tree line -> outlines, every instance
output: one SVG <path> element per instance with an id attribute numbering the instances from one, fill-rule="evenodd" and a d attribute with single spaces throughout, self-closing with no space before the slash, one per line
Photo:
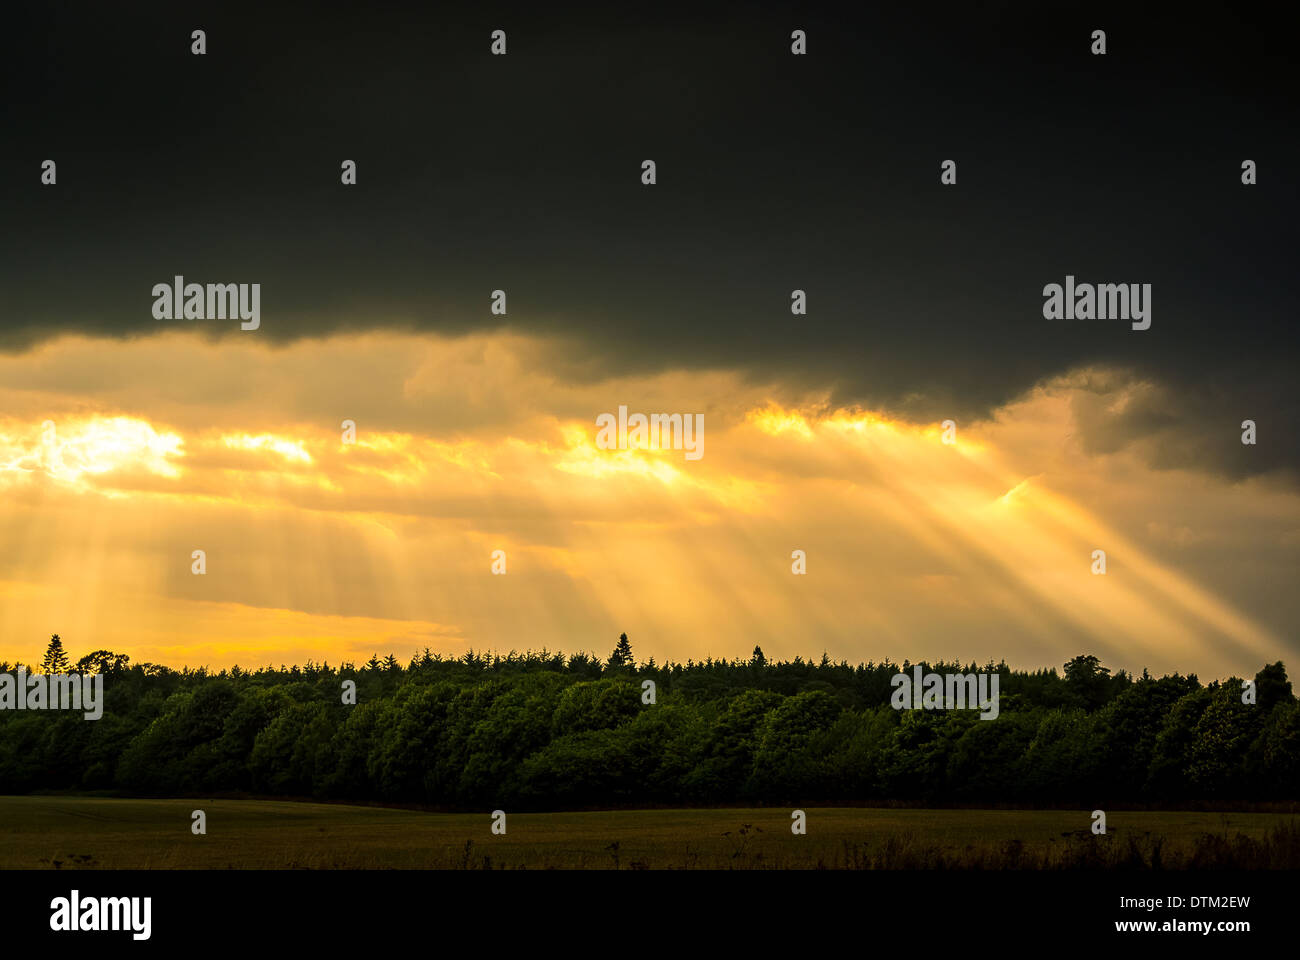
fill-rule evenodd
<path id="1" fill-rule="evenodd" d="M 600 806 L 848 803 L 1069 805 L 1087 807 L 1146 803 L 1183 807 L 1210 802 L 1294 801 L 1300 794 L 1300 707 L 1281 661 L 1254 675 L 1255 703 L 1243 703 L 1241 677 L 1203 684 L 1195 676 L 1112 673 L 1093 656 L 1081 654 L 1057 670 L 1022 671 L 999 664 L 922 663 L 925 672 L 999 674 L 1000 714 L 990 721 L 971 710 L 894 710 L 890 678 L 914 664 L 767 660 L 757 647 L 749 659 L 636 664 L 625 634 L 609 658 L 546 651 L 446 658 L 426 650 L 404 665 L 391 655 L 358 665 L 175 670 L 100 649 L 69 665 L 60 641 L 42 665 L 49 671 L 105 673 L 103 718 L 92 722 L 69 712 L 0 710 L 0 792 L 107 791 L 139 795 L 243 794 L 420 804 L 448 808 L 569 809 Z M 344 704 L 341 690 L 348 679 L 356 685 L 356 705 Z M 645 680 L 654 681 L 655 703 L 644 703 Z M 0 674 L 19 666 L 0 662 Z"/>

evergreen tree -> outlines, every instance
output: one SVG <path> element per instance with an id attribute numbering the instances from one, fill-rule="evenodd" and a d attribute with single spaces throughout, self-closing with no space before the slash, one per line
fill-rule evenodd
<path id="1" fill-rule="evenodd" d="M 63 648 L 60 636 L 55 633 L 51 639 L 41 663 L 41 671 L 46 674 L 63 674 L 69 671 L 69 659 Z"/>
<path id="2" fill-rule="evenodd" d="M 759 668 L 765 667 L 767 665 L 767 661 L 763 652 L 760 646 L 756 645 L 754 649 L 751 661 L 752 665 Z"/>
<path id="3" fill-rule="evenodd" d="M 634 666 L 633 655 L 626 633 L 622 633 L 614 650 L 609 659 L 609 665 L 612 667 L 625 666 L 630 667 Z"/>

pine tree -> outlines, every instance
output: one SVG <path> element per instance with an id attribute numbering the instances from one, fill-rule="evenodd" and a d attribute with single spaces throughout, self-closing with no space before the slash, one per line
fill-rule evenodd
<path id="1" fill-rule="evenodd" d="M 614 650 L 609 659 L 610 667 L 625 666 L 632 667 L 634 664 L 632 651 L 626 633 L 622 633 Z"/>
<path id="2" fill-rule="evenodd" d="M 63 648 L 60 636 L 56 634 L 52 636 L 41 664 L 41 671 L 46 674 L 63 674 L 69 671 L 69 659 Z"/>
<path id="3" fill-rule="evenodd" d="M 762 650 L 760 646 L 756 645 L 753 652 L 751 663 L 756 667 L 762 668 L 766 666 L 767 662 Z"/>

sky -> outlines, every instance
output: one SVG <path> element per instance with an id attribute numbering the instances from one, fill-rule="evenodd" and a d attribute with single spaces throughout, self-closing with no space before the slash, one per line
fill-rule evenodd
<path id="1" fill-rule="evenodd" d="M 690 12 L 443 6 L 360 14 L 342 7 L 194 8 L 20 7 L 5 41 L 0 256 L 0 659 L 36 661 L 55 632 L 74 656 L 104 647 L 170 666 L 362 661 L 374 653 L 608 649 L 626 631 L 639 658 L 747 657 L 757 643 L 769 658 L 1006 660 L 1019 667 L 1052 667 L 1087 651 L 1118 670 L 1251 675 L 1265 662 L 1295 660 L 1300 521 L 1294 343 L 1297 137 L 1284 34 L 1222 6 L 1172 23 L 1089 3 L 1046 11 L 1008 3 L 914 15 L 744 3 Z M 1044 319 L 1042 289 L 1071 275 L 1086 283 L 1151 283 L 1151 329 L 1119 319 Z M 194 283 L 260 283 L 261 322 L 155 317 L 152 288 L 179 275 Z M 672 449 L 601 449 L 596 418 L 628 411 L 703 415 L 703 456 Z M 790 54 L 791 30 L 807 31 L 808 54 Z M 1105 57 L 1088 52 L 1097 27 L 1108 31 Z M 488 53 L 496 28 L 507 31 L 507 55 Z M 943 160 L 957 162 L 956 185 L 939 183 Z M 341 161 L 356 161 L 357 184 L 340 183 Z M 191 55 L 191 30 L 202 28 L 208 53 Z M 790 313 L 794 289 L 807 292 L 807 314 Z M 1244 419 L 1257 422 L 1257 444 L 1240 443 Z M 1257 162 L 1258 184 L 1240 183 L 1246 158 Z M 40 183 L 44 159 L 57 161 L 57 183 Z M 643 160 L 655 160 L 657 183 L 641 183 Z"/>

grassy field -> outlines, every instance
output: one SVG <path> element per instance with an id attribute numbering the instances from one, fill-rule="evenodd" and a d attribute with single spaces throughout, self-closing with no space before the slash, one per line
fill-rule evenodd
<path id="1" fill-rule="evenodd" d="M 0 869 L 362 868 L 429 869 L 529 868 L 592 869 L 905 869 L 1202 868 L 1206 867 L 1293 868 L 1300 864 L 1300 822 L 1291 814 L 1113 811 L 1106 836 L 1092 836 L 1088 811 L 926 810 L 807 807 L 807 835 L 792 835 L 789 810 L 771 808 L 509 814 L 504 837 L 490 833 L 490 814 L 444 814 L 382 808 L 252 800 L 173 800 L 22 796 L 0 798 Z M 191 834 L 191 810 L 207 814 L 207 836 Z"/>

